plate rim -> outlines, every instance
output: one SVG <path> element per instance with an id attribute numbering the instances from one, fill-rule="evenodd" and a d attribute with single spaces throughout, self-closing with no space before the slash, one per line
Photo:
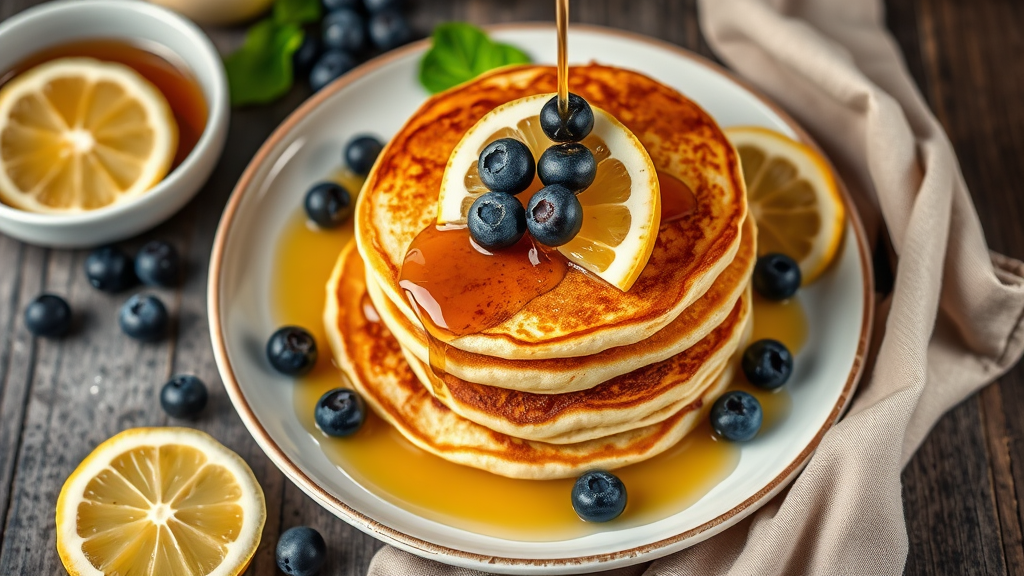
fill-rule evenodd
<path id="1" fill-rule="evenodd" d="M 240 204 L 257 172 L 280 142 L 294 127 L 323 102 L 357 80 L 393 61 L 429 46 L 430 38 L 420 40 L 366 62 L 310 97 L 291 113 L 278 125 L 252 158 L 233 189 L 219 221 L 211 253 L 207 292 L 208 323 L 216 363 L 229 399 L 249 433 L 271 461 L 293 484 L 335 515 L 377 539 L 425 558 L 451 560 L 453 564 L 474 568 L 534 569 L 547 568 L 578 569 L 597 564 L 604 564 L 634 558 L 639 559 L 662 551 L 662 555 L 673 552 L 667 548 L 688 540 L 694 545 L 724 530 L 756 510 L 788 485 L 807 463 L 826 432 L 832 428 L 849 405 L 864 370 L 873 327 L 874 311 L 873 268 L 865 230 L 855 204 L 838 172 L 813 138 L 784 110 L 744 79 L 711 60 L 680 46 L 639 33 L 592 24 L 570 24 L 571 30 L 610 36 L 646 44 L 692 61 L 734 82 L 769 108 L 806 144 L 823 155 L 836 177 L 857 245 L 862 274 L 863 312 L 856 354 L 842 392 L 823 424 L 796 458 L 760 490 L 726 512 L 696 527 L 647 544 L 609 553 L 559 558 L 531 559 L 480 554 L 430 542 L 388 526 L 351 507 L 322 488 L 299 467 L 270 436 L 251 408 L 236 378 L 228 356 L 221 318 L 220 291 L 225 247 Z M 482 26 L 487 33 L 554 28 L 549 22 L 514 22 Z"/>

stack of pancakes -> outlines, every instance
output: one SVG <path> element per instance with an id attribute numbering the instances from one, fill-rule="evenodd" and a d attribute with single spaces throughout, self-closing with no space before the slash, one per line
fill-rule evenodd
<path id="1" fill-rule="evenodd" d="M 754 228 L 748 214 L 737 155 L 711 117 L 681 94 L 641 74 L 621 69 L 592 65 L 571 69 L 571 90 L 616 117 L 642 141 L 658 170 L 682 180 L 696 195 L 696 210 L 681 219 L 662 223 L 654 251 L 635 285 L 625 293 L 573 267 L 559 284 L 497 326 L 441 344 L 428 335 L 399 284 L 402 264 L 413 238 L 436 220 L 439 185 L 450 154 L 465 133 L 487 112 L 506 102 L 533 94 L 556 92 L 556 72 L 551 67 L 528 66 L 502 69 L 429 99 L 386 147 L 364 188 L 356 209 L 356 241 L 342 252 L 329 284 L 325 320 L 335 358 L 369 404 L 414 444 L 441 457 L 506 476 L 533 479 L 571 477 L 591 468 L 612 469 L 648 458 L 672 446 L 697 425 L 703 411 L 730 383 L 734 356 L 749 332 L 751 313 L 749 280 L 756 253 Z M 443 370 L 438 370 L 437 354 L 443 354 Z"/>

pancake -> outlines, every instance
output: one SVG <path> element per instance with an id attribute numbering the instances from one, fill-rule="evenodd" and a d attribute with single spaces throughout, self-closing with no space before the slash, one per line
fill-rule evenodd
<path id="1" fill-rule="evenodd" d="M 652 79 L 633 71 L 597 65 L 572 68 L 569 89 L 616 117 L 641 140 L 658 169 L 683 181 L 697 197 L 693 213 L 662 225 L 654 250 L 642 274 L 628 292 L 622 292 L 573 268 L 560 283 L 498 326 L 451 340 L 451 346 L 469 352 L 509 359 L 565 358 L 592 355 L 610 348 L 635 344 L 653 336 L 703 295 L 736 255 L 747 208 L 737 154 L 712 118 L 692 101 Z M 555 92 L 557 75 L 554 67 L 524 66 L 503 68 L 428 99 L 383 150 L 357 202 L 355 220 L 358 245 L 369 272 L 384 293 L 412 322 L 419 322 L 398 285 L 402 264 L 411 240 L 435 221 L 440 182 L 451 152 L 462 137 L 484 114 L 501 104 L 528 95 Z"/>

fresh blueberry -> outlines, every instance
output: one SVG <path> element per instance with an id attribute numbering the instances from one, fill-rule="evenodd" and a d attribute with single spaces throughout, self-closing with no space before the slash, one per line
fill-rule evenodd
<path id="1" fill-rule="evenodd" d="M 525 234 L 527 227 L 525 210 L 517 197 L 501 192 L 488 192 L 476 199 L 471 206 L 468 215 L 468 226 L 473 240 L 482 247 L 489 250 L 497 250 L 509 247 L 517 243 Z"/>
<path id="2" fill-rule="evenodd" d="M 592 184 L 596 176 L 597 164 L 592 152 L 585 145 L 578 143 L 564 143 L 551 146 L 541 155 L 537 167 L 538 174 L 543 184 L 548 185 L 559 184 L 569 189 L 575 193 L 580 193 Z"/>
<path id="3" fill-rule="evenodd" d="M 293 376 L 300 376 L 309 372 L 314 366 L 318 357 L 316 341 L 308 331 L 300 327 L 287 326 L 279 329 L 272 335 L 267 344 L 266 353 L 271 364 L 275 369 L 283 374 Z"/>
<path id="4" fill-rule="evenodd" d="M 366 39 L 366 33 L 364 19 L 358 12 L 350 9 L 341 9 L 330 12 L 322 21 L 322 35 L 323 43 L 327 48 L 357 53 L 365 49 Z"/>
<path id="5" fill-rule="evenodd" d="M 25 309 L 24 316 L 26 326 L 33 335 L 42 337 L 53 338 L 65 335 L 71 327 L 72 313 L 69 304 L 62 298 L 52 294 L 42 294 L 31 301 Z"/>
<path id="6" fill-rule="evenodd" d="M 801 272 L 797 263 L 787 255 L 772 253 L 759 257 L 755 265 L 752 282 L 755 290 L 761 295 L 770 300 L 780 301 L 792 297 L 798 290 L 802 281 Z"/>
<path id="7" fill-rule="evenodd" d="M 109 246 L 96 249 L 87 256 L 85 262 L 85 271 L 90 284 L 95 288 L 105 292 L 116 293 L 133 287 L 137 282 L 131 257 L 116 247 Z"/>
<path id="8" fill-rule="evenodd" d="M 593 130 L 594 118 L 593 110 L 585 99 L 575 94 L 570 93 L 568 99 L 568 114 L 564 120 L 559 112 L 557 95 L 549 100 L 542 108 L 539 119 L 543 132 L 552 140 L 556 142 L 580 142 Z"/>
<path id="9" fill-rule="evenodd" d="M 325 393 L 319 400 L 315 409 L 315 420 L 317 425 L 324 434 L 334 437 L 342 437 L 352 435 L 362 426 L 366 416 L 366 408 L 363 400 L 357 392 L 344 388 L 338 388 Z"/>
<path id="10" fill-rule="evenodd" d="M 313 576 L 318 573 L 326 562 L 327 550 L 326 543 L 322 537 L 315 529 L 303 526 L 289 528 L 280 536 L 276 548 L 276 560 L 278 568 L 285 574 L 289 576 Z"/>
<path id="11" fill-rule="evenodd" d="M 310 85 L 313 91 L 317 91 L 349 71 L 356 66 L 356 61 L 349 53 L 338 50 L 327 50 L 321 55 L 319 59 L 310 71 L 309 80 Z"/>
<path id="12" fill-rule="evenodd" d="M 478 171 L 482 182 L 490 191 L 517 194 L 527 189 L 533 181 L 535 173 L 535 163 L 532 152 L 525 144 L 515 138 L 502 138 L 489 143 L 481 152 L 478 161 Z"/>
<path id="13" fill-rule="evenodd" d="M 320 56 L 321 50 L 321 42 L 317 36 L 308 32 L 304 34 L 302 43 L 292 56 L 293 67 L 295 74 L 305 74 L 309 72 Z"/>
<path id="14" fill-rule="evenodd" d="M 197 377 L 190 375 L 177 375 L 166 383 L 161 390 L 160 401 L 163 410 L 169 415 L 177 418 L 192 419 L 196 418 L 206 406 L 208 399 L 208 393 L 205 384 Z"/>
<path id="15" fill-rule="evenodd" d="M 608 472 L 602 471 L 590 471 L 582 475 L 576 480 L 572 492 L 572 504 L 575 511 L 582 520 L 589 522 L 606 522 L 617 518 L 623 511 L 627 502 L 627 493 L 624 485 L 618 477 Z"/>
<path id="16" fill-rule="evenodd" d="M 375 47 L 383 51 L 391 50 L 408 43 L 412 37 L 412 31 L 406 19 L 398 9 L 387 9 L 371 14 L 368 26 L 369 35 Z"/>
<path id="17" fill-rule="evenodd" d="M 364 176 L 368 175 L 372 168 L 377 158 L 383 149 L 383 143 L 374 136 L 364 134 L 355 137 L 348 142 L 344 151 L 344 156 L 345 162 L 351 171 L 359 175 Z"/>
<path id="18" fill-rule="evenodd" d="M 760 388 L 771 390 L 778 388 L 785 384 L 791 376 L 793 368 L 793 359 L 792 355 L 785 345 L 778 341 L 770 339 L 762 339 L 751 344 L 745 351 L 742 358 L 741 365 L 747 380 L 752 384 Z"/>
<path id="19" fill-rule="evenodd" d="M 583 218 L 583 209 L 576 195 L 568 189 L 559 185 L 550 185 L 543 188 L 533 195 L 526 210 L 528 230 L 535 240 L 544 245 L 553 247 L 562 245 L 573 239 L 581 229 Z"/>
<path id="20" fill-rule="evenodd" d="M 367 11 L 373 13 L 391 9 L 400 9 L 403 3 L 402 0 L 363 0 L 363 3 Z"/>
<path id="21" fill-rule="evenodd" d="M 729 391 L 718 398 L 711 408 L 710 416 L 712 426 L 718 434 L 728 440 L 735 441 L 747 441 L 753 438 L 758 432 L 762 423 L 763 414 L 761 406 L 757 399 L 749 393 L 741 391 Z"/>
<path id="22" fill-rule="evenodd" d="M 119 318 L 120 327 L 125 334 L 135 339 L 143 341 L 157 341 L 166 335 L 169 325 L 169 315 L 165 306 L 156 296 L 145 294 L 138 294 L 131 297 L 121 308 Z"/>
<path id="23" fill-rule="evenodd" d="M 327 12 L 331 12 L 343 9 L 349 9 L 354 10 L 358 9 L 361 3 L 360 0 L 322 0 L 322 4 Z"/>
<path id="24" fill-rule="evenodd" d="M 177 252 L 173 246 L 163 241 L 151 241 L 144 245 L 137 254 L 135 260 L 135 273 L 138 279 L 146 285 L 168 287 L 174 286 L 177 282 L 179 277 L 179 260 Z"/>
<path id="25" fill-rule="evenodd" d="M 345 188 L 334 182 L 321 182 L 310 188 L 305 197 L 304 205 L 307 216 L 321 228 L 332 228 L 336 227 L 345 221 L 351 212 L 352 203 L 350 194 Z"/>

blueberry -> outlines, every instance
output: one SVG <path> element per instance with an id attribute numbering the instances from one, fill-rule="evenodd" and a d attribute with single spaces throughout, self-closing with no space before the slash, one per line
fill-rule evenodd
<path id="1" fill-rule="evenodd" d="M 310 85 L 313 91 L 318 91 L 356 66 L 356 62 L 354 58 L 346 52 L 338 50 L 327 50 L 321 55 L 319 59 L 310 71 L 309 79 Z"/>
<path id="2" fill-rule="evenodd" d="M 344 152 L 344 159 L 346 164 L 352 172 L 362 176 L 368 175 L 372 168 L 377 158 L 383 149 L 383 143 L 374 136 L 364 134 L 352 138 L 346 145 Z"/>
<path id="3" fill-rule="evenodd" d="M 169 325 L 169 315 L 165 306 L 156 296 L 144 294 L 138 294 L 131 297 L 121 308 L 119 318 L 120 327 L 125 334 L 135 339 L 143 341 L 157 341 L 166 335 Z"/>
<path id="4" fill-rule="evenodd" d="M 373 13 L 391 9 L 397 9 L 401 8 L 403 3 L 402 0 L 363 0 L 363 3 L 367 11 Z"/>
<path id="5" fill-rule="evenodd" d="M 755 265 L 752 282 L 755 290 L 761 295 L 770 300 L 780 301 L 792 297 L 800 287 L 802 279 L 798 264 L 791 258 L 783 254 L 773 253 L 759 257 Z"/>
<path id="6" fill-rule="evenodd" d="M 568 99 L 568 115 L 564 121 L 558 110 L 558 100 L 557 95 L 549 100 L 542 108 L 539 119 L 543 132 L 552 140 L 556 142 L 580 142 L 592 131 L 594 123 L 594 114 L 588 102 L 583 98 L 575 94 L 570 93 Z"/>
<path id="7" fill-rule="evenodd" d="M 591 471 L 583 474 L 576 480 L 572 492 L 572 504 L 575 511 L 582 520 L 590 522 L 606 522 L 617 518 L 623 511 L 627 502 L 627 496 L 625 487 L 619 478 L 609 472 L 599 471 Z"/>
<path id="8" fill-rule="evenodd" d="M 309 72 L 320 56 L 321 50 L 321 42 L 317 36 L 308 32 L 304 34 L 302 43 L 292 56 L 293 67 L 295 74 L 305 74 Z"/>
<path id="9" fill-rule="evenodd" d="M 761 406 L 757 399 L 749 393 L 741 391 L 730 391 L 719 397 L 712 407 L 710 414 L 712 427 L 719 435 L 728 440 L 735 441 L 748 441 L 755 436 L 761 427 L 763 415 Z"/>
<path id="10" fill-rule="evenodd" d="M 488 192 L 476 199 L 471 206 L 468 215 L 468 227 L 473 240 L 485 249 L 496 250 L 509 247 L 517 243 L 525 234 L 527 227 L 525 211 L 520 201 L 514 196 L 500 192 Z"/>
<path id="11" fill-rule="evenodd" d="M 327 550 L 326 543 L 320 534 L 312 528 L 303 526 L 289 528 L 279 538 L 276 548 L 276 560 L 278 568 L 285 574 L 289 576 L 313 576 L 318 573 L 326 562 Z"/>
<path id="12" fill-rule="evenodd" d="M 323 43 L 327 48 L 357 53 L 365 49 L 366 39 L 366 33 L 364 19 L 358 12 L 350 9 L 341 9 L 330 12 L 322 21 L 322 37 Z"/>
<path id="13" fill-rule="evenodd" d="M 168 415 L 178 418 L 195 419 L 202 411 L 208 402 L 208 393 L 205 384 L 197 377 L 190 375 L 179 375 L 174 377 L 163 386 L 160 395 L 160 402 L 163 409 Z"/>
<path id="14" fill-rule="evenodd" d="M 741 363 L 743 371 L 748 381 L 757 387 L 769 390 L 778 388 L 785 384 L 791 376 L 793 368 L 793 358 L 789 350 L 780 342 L 770 339 L 762 339 L 751 344 L 744 352 Z"/>
<path id="15" fill-rule="evenodd" d="M 131 257 L 121 250 L 111 246 L 96 249 L 87 256 L 85 262 L 85 271 L 90 284 L 95 288 L 105 292 L 116 293 L 133 287 L 137 282 Z"/>
<path id="16" fill-rule="evenodd" d="M 31 301 L 25 309 L 24 316 L 26 326 L 33 335 L 42 337 L 53 338 L 64 336 L 71 328 L 72 314 L 69 304 L 62 298 L 52 294 L 42 294 Z"/>
<path id="17" fill-rule="evenodd" d="M 266 353 L 270 363 L 278 371 L 283 374 L 293 376 L 300 376 L 309 372 L 314 366 L 318 357 L 316 341 L 308 331 L 300 327 L 286 326 L 277 330 L 268 341 L 266 348 Z"/>
<path id="18" fill-rule="evenodd" d="M 177 282 L 179 277 L 179 260 L 177 252 L 173 246 L 163 241 L 151 241 L 144 245 L 136 256 L 135 261 L 135 273 L 138 279 L 146 285 L 168 287 L 174 286 Z"/>
<path id="19" fill-rule="evenodd" d="M 335 182 L 321 182 L 310 188 L 305 197 L 304 205 L 307 216 L 321 228 L 334 228 L 344 222 L 350 214 L 352 205 L 351 196 L 345 188 Z"/>
<path id="20" fill-rule="evenodd" d="M 583 209 L 576 195 L 568 189 L 559 185 L 551 185 L 543 188 L 533 195 L 527 207 L 527 227 L 530 233 L 537 242 L 552 247 L 563 245 L 573 239 L 581 229 L 583 218 Z"/>
<path id="21" fill-rule="evenodd" d="M 361 3 L 360 0 L 322 0 L 322 4 L 326 11 L 331 12 L 343 9 L 349 9 L 354 10 L 358 9 Z"/>
<path id="22" fill-rule="evenodd" d="M 491 191 L 517 194 L 527 189 L 533 181 L 535 173 L 535 163 L 532 152 L 525 144 L 515 138 L 502 138 L 490 143 L 481 151 L 478 161 L 478 170 L 482 182 Z"/>
<path id="23" fill-rule="evenodd" d="M 368 26 L 369 35 L 375 47 L 383 51 L 391 50 L 408 43 L 412 37 L 412 31 L 405 17 L 396 9 L 387 9 L 371 14 Z"/>
<path id="24" fill-rule="evenodd" d="M 315 409 L 315 420 L 317 425 L 324 434 L 334 437 L 342 437 L 352 435 L 362 426 L 366 416 L 366 408 L 363 400 L 357 392 L 344 388 L 338 388 L 325 393 L 319 400 Z"/>
<path id="25" fill-rule="evenodd" d="M 537 167 L 538 174 L 543 184 L 548 185 L 559 184 L 569 189 L 575 193 L 580 193 L 592 184 L 596 176 L 597 164 L 592 152 L 585 146 L 579 143 L 565 143 L 551 146 L 541 155 Z"/>

